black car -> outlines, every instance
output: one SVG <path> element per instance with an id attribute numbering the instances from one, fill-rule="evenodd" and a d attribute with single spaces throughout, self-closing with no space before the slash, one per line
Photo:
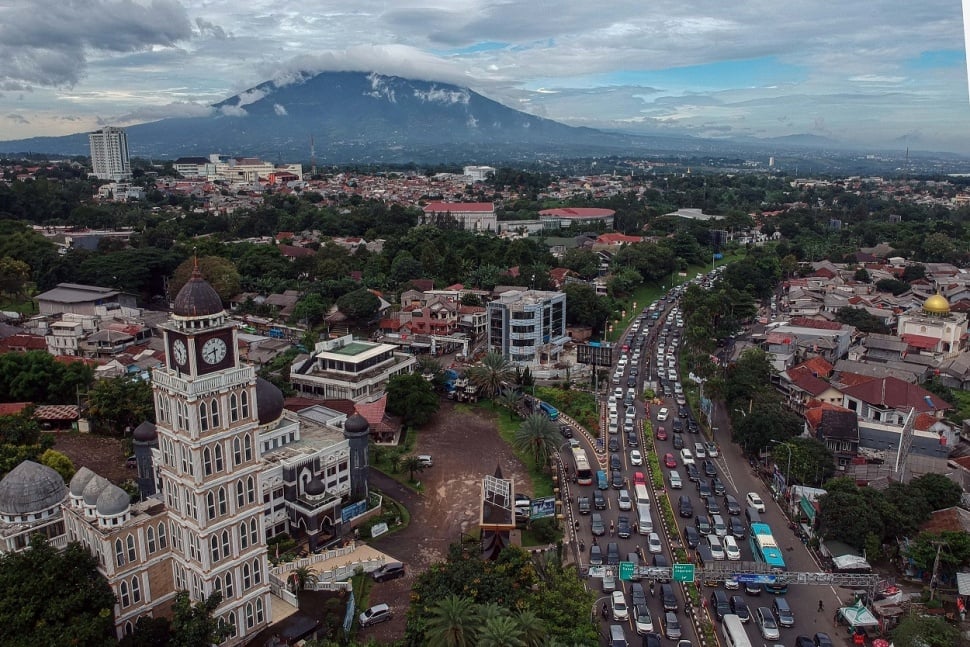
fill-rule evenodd
<path id="1" fill-rule="evenodd" d="M 673 432 L 678 434 L 683 432 L 684 426 L 683 421 L 678 418 L 673 420 L 672 424 L 672 428 Z"/>
<path id="2" fill-rule="evenodd" d="M 625 479 L 621 471 L 613 471 L 611 479 L 611 487 L 618 490 L 624 488 L 625 484 Z"/>
<path id="3" fill-rule="evenodd" d="M 729 517 L 729 532 L 736 539 L 740 541 L 745 539 L 746 535 L 746 529 L 744 524 L 739 517 L 733 517 Z"/>
<path id="4" fill-rule="evenodd" d="M 635 606 L 639 604 L 647 605 L 645 592 L 642 584 L 635 582 L 631 584 L 631 597 L 632 605 Z"/>
<path id="5" fill-rule="evenodd" d="M 383 566 L 372 572 L 372 577 L 375 582 L 383 582 L 405 576 L 405 567 L 403 563 L 399 562 L 386 562 Z"/>
<path id="6" fill-rule="evenodd" d="M 606 499 L 600 490 L 597 489 L 593 491 L 593 505 L 595 509 L 600 510 L 606 509 L 607 505 Z"/>
<path id="7" fill-rule="evenodd" d="M 738 616 L 743 623 L 747 623 L 751 618 L 749 609 L 743 597 L 739 595 L 735 595 L 730 598 L 730 605 L 732 613 Z"/>
<path id="8" fill-rule="evenodd" d="M 725 495 L 724 500 L 725 508 L 729 515 L 735 516 L 740 515 L 741 511 L 740 505 L 736 498 L 732 495 Z"/>
<path id="9" fill-rule="evenodd" d="M 616 542 L 610 542 L 607 547 L 606 560 L 607 565 L 615 566 L 619 565 L 620 557 L 618 546 Z"/>
<path id="10" fill-rule="evenodd" d="M 708 514 L 712 515 L 716 515 L 720 514 L 720 509 L 715 497 L 709 496 L 705 498 L 705 504 Z"/>
<path id="11" fill-rule="evenodd" d="M 609 451 L 616 452 L 620 450 L 619 442 L 615 436 L 609 438 L 608 447 Z"/>
<path id="12" fill-rule="evenodd" d="M 619 538 L 631 538 L 632 530 L 629 517 L 625 515 L 620 515 L 617 519 L 616 531 Z"/>
<path id="13" fill-rule="evenodd" d="M 682 435 L 673 435 L 673 448 L 677 450 L 684 449 L 685 445 Z"/>
<path id="14" fill-rule="evenodd" d="M 803 635 L 798 635 L 795 640 L 794 647 L 815 647 L 815 643 L 811 637 Z"/>
<path id="15" fill-rule="evenodd" d="M 568 438 L 573 438 L 574 434 L 572 428 L 568 425 L 560 425 L 560 432 L 563 437 Z"/>
<path id="16" fill-rule="evenodd" d="M 710 535 L 713 531 L 709 518 L 705 515 L 698 515 L 695 519 L 695 524 L 697 531 L 700 535 Z"/>
<path id="17" fill-rule="evenodd" d="M 619 455 L 614 453 L 610 455 L 610 470 L 620 470 L 622 467 L 622 462 Z"/>
<path id="18" fill-rule="evenodd" d="M 692 503 L 689 497 L 685 495 L 679 496 L 678 508 L 680 517 L 689 518 L 693 517 L 693 510 Z"/>
<path id="19" fill-rule="evenodd" d="M 587 496 L 578 496 L 577 499 L 577 505 L 579 514 L 583 515 L 590 514 L 592 508 L 590 498 Z"/>
<path id="20" fill-rule="evenodd" d="M 717 476 L 717 470 L 713 460 L 707 459 L 703 461 L 703 471 L 705 475 L 709 477 L 713 477 Z"/>
<path id="21" fill-rule="evenodd" d="M 700 536 L 697 529 L 693 526 L 687 525 L 684 529 L 684 533 L 685 541 L 689 547 L 693 549 L 697 548 L 700 542 Z"/>
<path id="22" fill-rule="evenodd" d="M 815 647 L 834 647 L 834 643 L 828 634 L 823 632 L 817 632 L 814 636 L 813 640 Z"/>
<path id="23" fill-rule="evenodd" d="M 699 482 L 700 478 L 700 473 L 697 468 L 696 464 L 687 464 L 686 468 L 688 479 L 693 482 Z"/>
<path id="24" fill-rule="evenodd" d="M 708 483 L 704 481 L 700 481 L 697 484 L 697 488 L 698 494 L 702 499 L 714 495 Z"/>
<path id="25" fill-rule="evenodd" d="M 680 406 L 678 410 L 678 417 L 681 418 L 687 418 L 689 414 L 689 412 L 686 406 Z"/>
<path id="26" fill-rule="evenodd" d="M 697 422 L 693 419 L 689 419 L 687 427 L 689 432 L 693 434 L 698 434 L 700 430 Z"/>
<path id="27" fill-rule="evenodd" d="M 745 592 L 749 595 L 755 596 L 760 595 L 763 589 L 761 584 L 754 583 L 750 583 L 746 582 L 744 585 Z"/>
<path id="28" fill-rule="evenodd" d="M 627 387 L 631 387 L 632 388 L 636 387 L 636 381 L 637 383 L 636 377 L 632 376 L 629 376 L 627 380 Z"/>
<path id="29" fill-rule="evenodd" d="M 626 435 L 628 448 L 629 446 L 634 448 L 639 447 L 639 443 L 638 438 L 636 431 L 631 432 Z"/>
<path id="30" fill-rule="evenodd" d="M 673 586 L 670 584 L 661 584 L 660 590 L 664 611 L 678 611 L 679 605 Z"/>
<path id="31" fill-rule="evenodd" d="M 710 483 L 710 487 L 714 495 L 725 495 L 726 489 L 723 483 L 719 478 L 715 476 L 711 479 Z"/>

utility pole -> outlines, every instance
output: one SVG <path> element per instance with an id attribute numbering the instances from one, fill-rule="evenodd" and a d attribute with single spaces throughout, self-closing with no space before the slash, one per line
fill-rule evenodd
<path id="1" fill-rule="evenodd" d="M 934 561 L 930 584 L 930 600 L 935 599 L 935 594 L 938 584 L 938 573 L 941 550 L 945 542 L 939 541 L 937 544 L 937 552 Z"/>

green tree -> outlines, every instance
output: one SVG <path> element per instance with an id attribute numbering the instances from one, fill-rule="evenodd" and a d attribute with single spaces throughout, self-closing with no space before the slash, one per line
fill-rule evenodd
<path id="1" fill-rule="evenodd" d="M 589 280 L 595 277 L 598 273 L 600 260 L 598 254 L 590 250 L 577 248 L 573 248 L 566 251 L 561 260 L 562 266 L 576 272 L 582 279 Z"/>
<path id="2" fill-rule="evenodd" d="M 926 532 L 921 533 L 914 538 L 905 549 L 905 553 L 908 558 L 912 559 L 915 565 L 924 570 L 932 570 L 939 550 L 940 569 L 943 575 L 951 574 L 970 563 L 970 535 L 963 532 L 945 531 L 940 533 Z"/>
<path id="3" fill-rule="evenodd" d="M 482 396 L 486 398 L 492 398 L 502 390 L 503 384 L 509 381 L 514 373 L 512 366 L 507 359 L 497 352 L 487 352 L 479 364 L 469 368 L 468 373 L 469 380 L 477 386 Z"/>
<path id="4" fill-rule="evenodd" d="M 878 291 L 889 292 L 894 295 L 898 295 L 909 290 L 910 286 L 908 283 L 897 279 L 880 279 L 875 285 Z"/>
<path id="5" fill-rule="evenodd" d="M 428 647 L 470 647 L 476 644 L 476 637 L 480 617 L 478 607 L 472 599 L 458 595 L 448 595 L 432 607 L 426 636 Z"/>
<path id="6" fill-rule="evenodd" d="M 841 541 L 859 550 L 865 548 L 867 537 L 870 533 L 882 537 L 884 530 L 883 521 L 878 511 L 869 506 L 866 500 L 857 489 L 857 492 L 829 491 L 819 498 L 819 521 L 821 533 L 826 539 Z M 846 514 L 846 510 L 851 510 L 853 514 Z"/>
<path id="7" fill-rule="evenodd" d="M 307 566 L 302 566 L 290 571 L 288 578 L 288 582 L 293 586 L 296 592 L 304 591 L 308 585 L 314 585 L 317 581 L 317 576 L 315 572 Z"/>
<path id="8" fill-rule="evenodd" d="M 289 320 L 292 323 L 298 323 L 305 322 L 308 327 L 312 328 L 320 324 L 325 318 L 330 306 L 327 302 L 320 294 L 313 292 L 309 292 L 301 297 L 295 305 Z"/>
<path id="9" fill-rule="evenodd" d="M 788 453 L 785 447 L 791 447 L 791 481 L 796 484 L 807 484 L 815 486 L 829 478 L 835 471 L 834 457 L 831 451 L 821 442 L 812 438 L 793 437 L 781 445 L 776 445 L 772 450 L 777 464 L 787 470 L 788 466 Z"/>
<path id="10" fill-rule="evenodd" d="M 893 482 L 882 492 L 886 500 L 896 509 L 894 531 L 901 537 L 911 537 L 915 535 L 921 525 L 929 518 L 931 510 L 922 492 L 908 484 Z"/>
<path id="11" fill-rule="evenodd" d="M 343 295 L 337 299 L 337 305 L 341 313 L 342 313 L 350 319 L 356 321 L 363 321 L 368 320 L 374 317 L 380 308 L 380 299 L 364 287 Z"/>
<path id="12" fill-rule="evenodd" d="M 898 626 L 891 631 L 893 644 L 897 647 L 951 647 L 960 643 L 960 632 L 958 628 L 947 623 L 944 619 L 939 617 L 910 614 L 901 620 Z"/>
<path id="13" fill-rule="evenodd" d="M 734 439 L 744 448 L 747 453 L 752 453 L 764 448 L 769 448 L 773 441 L 783 442 L 792 438 L 801 431 L 803 424 L 797 415 L 778 401 L 757 401 L 750 412 L 742 416 L 733 427 L 732 431 Z"/>
<path id="14" fill-rule="evenodd" d="M 232 634 L 234 628 L 225 623 L 221 618 L 217 618 L 212 615 L 218 607 L 222 600 L 222 594 L 218 591 L 200 601 L 193 604 L 187 591 L 178 591 L 175 596 L 171 626 L 172 633 L 170 645 L 174 647 L 196 647 L 218 643 Z"/>
<path id="15" fill-rule="evenodd" d="M 51 449 L 47 449 L 38 457 L 38 462 L 57 471 L 58 473 L 66 483 L 73 477 L 76 471 L 72 461 L 64 454 L 58 451 Z"/>
<path id="16" fill-rule="evenodd" d="M 598 296 L 592 286 L 584 283 L 568 283 L 561 289 L 566 295 L 566 319 L 568 324 L 587 326 L 591 327 L 595 334 L 601 334 L 603 326 L 613 313 L 612 299 L 604 296 Z"/>
<path id="17" fill-rule="evenodd" d="M 962 490 L 959 485 L 942 474 L 934 473 L 928 473 L 911 480 L 909 486 L 915 488 L 921 492 L 931 511 L 940 510 L 958 505 L 962 496 Z"/>
<path id="18" fill-rule="evenodd" d="M 836 320 L 842 323 L 853 326 L 861 332 L 887 334 L 891 331 L 883 322 L 882 320 L 861 308 L 847 307 L 842 307 L 836 313 Z"/>
<path id="19" fill-rule="evenodd" d="M 119 643 L 119 647 L 160 647 L 169 645 L 171 638 L 171 624 L 168 618 L 161 617 L 155 618 L 145 615 L 141 615 L 135 624 L 133 633 L 125 636 Z"/>
<path id="20" fill-rule="evenodd" d="M 396 375 L 389 379 L 386 387 L 387 397 L 387 410 L 394 415 L 401 416 L 404 425 L 420 427 L 430 421 L 438 410 L 439 406 L 439 399 L 431 383 L 418 373 Z"/>
<path id="21" fill-rule="evenodd" d="M 517 412 L 519 403 L 522 401 L 523 397 L 521 393 L 513 389 L 506 388 L 502 390 L 500 394 L 496 399 L 496 403 L 509 411 L 509 419 L 513 420 Z"/>
<path id="22" fill-rule="evenodd" d="M 541 413 L 535 413 L 526 417 L 515 433 L 513 440 L 513 445 L 517 450 L 530 453 L 537 467 L 541 467 L 547 464 L 550 456 L 555 452 L 561 439 L 554 423 Z"/>
<path id="23" fill-rule="evenodd" d="M 7 295 L 15 299 L 19 299 L 24 295 L 27 283 L 30 279 L 31 273 L 31 268 L 26 262 L 12 258 L 8 256 L 5 256 L 0 259 L 0 295 Z"/>
<path id="24" fill-rule="evenodd" d="M 99 431 L 118 436 L 122 436 L 146 420 L 151 422 L 155 420 L 154 400 L 150 383 L 135 376 L 123 376 L 98 381 L 88 394 L 88 414 L 96 423 Z"/>
<path id="25" fill-rule="evenodd" d="M 0 559 L 0 644 L 16 647 L 47 644 L 70 645 L 108 645 L 113 635 L 113 607 L 116 600 L 107 582 L 97 571 L 97 560 L 80 543 L 72 542 L 62 551 L 53 547 L 37 534 L 31 540 L 31 549 L 3 555 Z"/>
<path id="26" fill-rule="evenodd" d="M 507 610 L 504 615 L 498 615 L 486 619 L 478 634 L 478 646 L 483 647 L 525 647 L 526 643 L 523 639 L 523 632 L 514 618 L 508 615 Z"/>
<path id="27" fill-rule="evenodd" d="M 402 457 L 398 465 L 399 469 L 407 470 L 409 473 L 409 480 L 414 483 L 415 479 L 415 473 L 421 473 L 425 468 L 425 463 L 416 455 L 409 455 Z"/>
<path id="28" fill-rule="evenodd" d="M 578 576 L 574 567 L 565 568 L 555 562 L 548 562 L 544 570 L 543 585 L 535 593 L 531 607 L 542 621 L 548 636 L 566 645 L 590 645 L 597 644 L 596 625 L 588 621 L 590 611 L 597 594 L 585 588 L 583 580 Z"/>
<path id="29" fill-rule="evenodd" d="M 870 283 L 871 279 L 870 275 L 865 268 L 858 268 L 855 272 L 853 277 L 855 281 L 865 283 Z"/>
<path id="30" fill-rule="evenodd" d="M 66 365 L 55 360 L 53 356 L 45 351 L 31 351 L 24 353 L 7 353 L 0 356 L 0 400 L 7 402 L 27 402 L 60 404 L 65 403 L 76 403 L 79 391 L 85 391 L 93 379 L 93 368 L 80 362 L 73 362 Z"/>

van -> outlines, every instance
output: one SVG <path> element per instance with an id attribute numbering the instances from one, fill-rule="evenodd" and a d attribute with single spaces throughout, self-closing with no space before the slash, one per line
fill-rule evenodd
<path id="1" fill-rule="evenodd" d="M 596 471 L 597 487 L 600 490 L 607 490 L 609 487 L 606 471 L 601 470 Z"/>
<path id="2" fill-rule="evenodd" d="M 784 597 L 776 597 L 773 601 L 772 606 L 773 612 L 777 619 L 778 623 L 781 627 L 793 627 L 795 623 L 794 615 L 787 601 Z"/>
<path id="3" fill-rule="evenodd" d="M 724 615 L 731 613 L 731 606 L 726 592 L 720 589 L 717 589 L 712 592 L 710 599 L 710 604 L 717 620 L 721 621 Z"/>
<path id="4" fill-rule="evenodd" d="M 654 531 L 650 507 L 648 504 L 637 504 L 637 521 L 639 534 L 644 535 L 648 535 Z"/>
<path id="5" fill-rule="evenodd" d="M 679 472 L 675 470 L 671 470 L 669 474 L 669 481 L 671 489 L 680 489 L 684 486 Z"/>
<path id="6" fill-rule="evenodd" d="M 761 523 L 761 519 L 760 514 L 757 510 L 749 506 L 745 511 L 745 515 L 749 523 L 750 524 Z"/>
<path id="7" fill-rule="evenodd" d="M 418 455 L 417 457 L 419 464 L 423 467 L 433 467 L 433 460 L 431 455 Z"/>
<path id="8" fill-rule="evenodd" d="M 697 546 L 696 551 L 698 565 L 702 568 L 708 567 L 714 564 L 715 560 L 708 544 L 702 542 Z"/>
<path id="9" fill-rule="evenodd" d="M 628 643 L 626 639 L 625 633 L 622 625 L 616 624 L 610 624 L 610 647 L 628 647 Z"/>

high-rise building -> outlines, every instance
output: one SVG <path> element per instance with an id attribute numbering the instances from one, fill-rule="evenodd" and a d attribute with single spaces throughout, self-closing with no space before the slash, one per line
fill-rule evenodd
<path id="1" fill-rule="evenodd" d="M 127 138 L 127 134 L 122 128 L 106 127 L 89 134 L 89 139 L 93 172 L 98 179 L 117 181 L 129 179 L 131 175 Z"/>
<path id="2" fill-rule="evenodd" d="M 521 365 L 557 362 L 567 340 L 565 319 L 566 293 L 532 290 L 511 290 L 501 294 L 498 299 L 487 304 L 488 326 L 488 350 L 499 353 L 515 364 Z"/>

